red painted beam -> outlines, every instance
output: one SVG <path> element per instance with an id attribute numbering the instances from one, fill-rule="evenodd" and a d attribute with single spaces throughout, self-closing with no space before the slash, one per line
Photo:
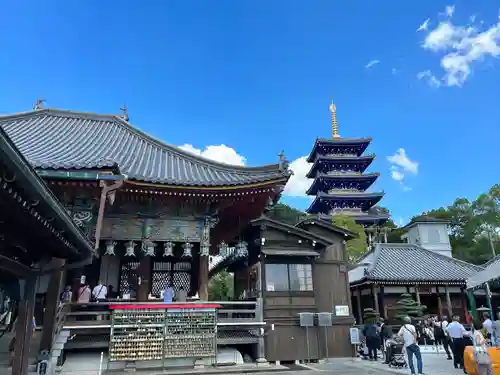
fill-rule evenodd
<path id="1" fill-rule="evenodd" d="M 192 303 L 182 304 L 175 304 L 161 303 L 159 304 L 126 304 L 110 305 L 109 308 L 113 310 L 114 309 L 132 310 L 133 309 L 215 309 L 220 308 L 221 304 L 213 304 L 209 303 L 205 304 Z"/>

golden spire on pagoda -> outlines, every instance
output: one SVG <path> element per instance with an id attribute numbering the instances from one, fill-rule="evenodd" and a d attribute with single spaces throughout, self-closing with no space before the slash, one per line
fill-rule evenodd
<path id="1" fill-rule="evenodd" d="M 339 134 L 338 133 L 338 124 L 336 114 L 336 107 L 332 99 L 332 102 L 329 108 L 331 113 L 332 130 L 332 134 L 333 138 L 340 138 Z"/>

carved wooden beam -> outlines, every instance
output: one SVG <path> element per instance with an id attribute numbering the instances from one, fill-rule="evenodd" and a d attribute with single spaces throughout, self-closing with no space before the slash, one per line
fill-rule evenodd
<path id="1" fill-rule="evenodd" d="M 28 278 L 34 271 L 29 267 L 4 255 L 0 255 L 0 269 L 6 271 L 15 275 L 20 278 Z"/>

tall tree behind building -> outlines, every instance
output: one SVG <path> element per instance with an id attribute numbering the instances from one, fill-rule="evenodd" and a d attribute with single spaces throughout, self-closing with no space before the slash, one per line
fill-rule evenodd
<path id="1" fill-rule="evenodd" d="M 209 300 L 214 301 L 225 301 L 230 300 L 234 298 L 234 279 L 233 275 L 225 271 L 221 271 L 212 277 L 209 282 L 208 288 Z"/>
<path id="2" fill-rule="evenodd" d="M 457 198 L 452 205 L 438 208 L 424 213 L 424 214 L 449 221 L 450 237 L 453 256 L 459 259 L 476 264 L 482 264 L 490 259 L 496 254 L 500 254 L 500 185 L 496 184 L 486 193 L 479 195 L 475 200 L 470 201 L 466 198 Z"/>
<path id="3" fill-rule="evenodd" d="M 308 217 L 306 213 L 300 210 L 294 208 L 286 204 L 282 203 L 277 203 L 267 214 L 268 217 L 274 220 L 280 221 L 290 225 L 294 225 L 306 217 Z"/>
<path id="4" fill-rule="evenodd" d="M 349 261 L 352 262 L 354 261 L 367 252 L 368 248 L 367 242 L 367 238 L 363 226 L 355 222 L 354 218 L 346 215 L 339 214 L 332 216 L 332 222 L 333 224 L 348 230 L 357 234 L 357 237 L 348 241 L 347 244 L 347 252 Z"/>

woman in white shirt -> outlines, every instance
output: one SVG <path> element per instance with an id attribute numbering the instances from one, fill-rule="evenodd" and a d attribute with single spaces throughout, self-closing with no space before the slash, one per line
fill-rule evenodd
<path id="1" fill-rule="evenodd" d="M 479 321 L 475 320 L 473 324 L 474 329 L 473 334 L 475 357 L 476 360 L 475 363 L 478 367 L 478 375 L 493 375 L 493 371 L 491 362 L 491 358 L 489 356 L 488 349 L 486 345 L 486 340 L 481 332 L 482 325 Z"/>

